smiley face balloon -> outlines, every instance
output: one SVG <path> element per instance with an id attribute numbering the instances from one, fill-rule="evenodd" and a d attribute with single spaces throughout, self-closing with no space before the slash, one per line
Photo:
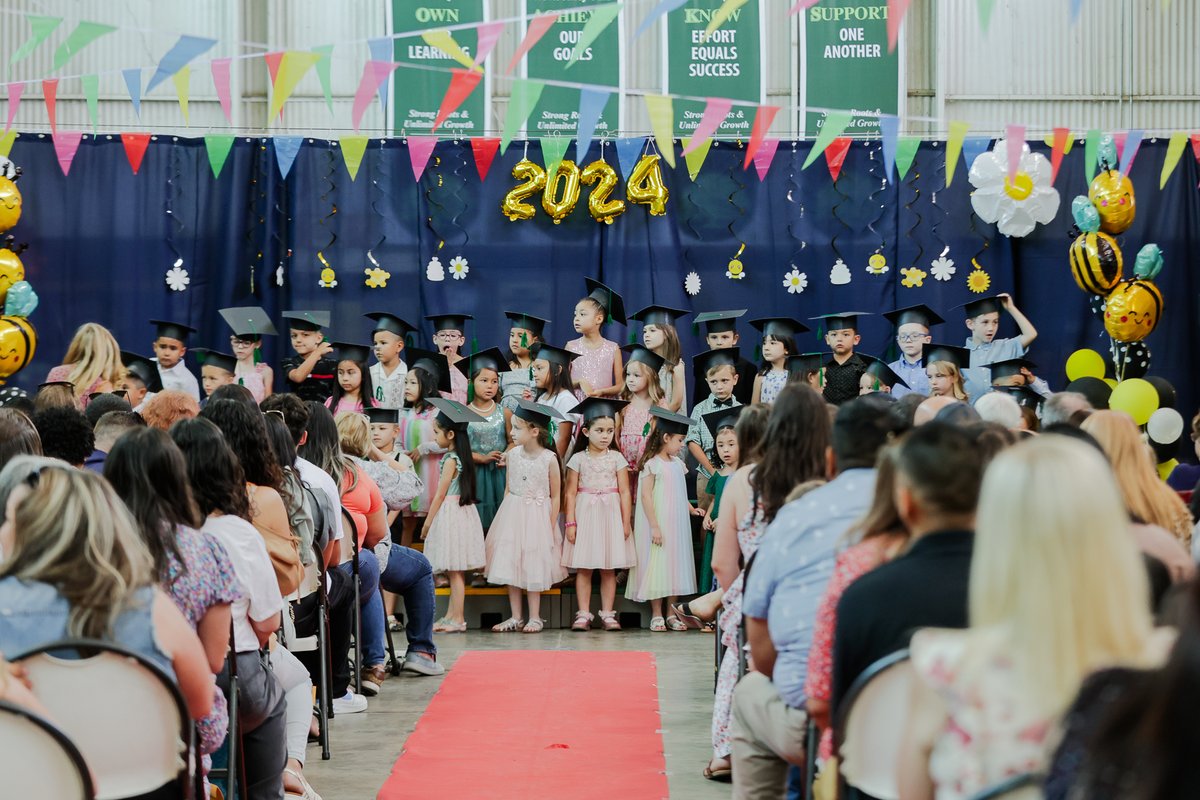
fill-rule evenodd
<path id="1" fill-rule="evenodd" d="M 0 305 L 4 302 L 9 288 L 14 284 L 25 279 L 25 272 L 23 264 L 18 256 L 13 251 L 6 248 L 0 248 Z"/>
<path id="2" fill-rule="evenodd" d="M 1162 294 L 1153 282 L 1139 279 L 1122 281 L 1107 297 L 1104 321 L 1106 330 L 1114 340 L 1127 343 L 1140 341 L 1154 331 L 1161 317 L 1164 303 Z"/>
<path id="3" fill-rule="evenodd" d="M 20 317 L 0 316 L 0 383 L 18 372 L 28 364 L 35 352 L 37 341 L 36 331 L 27 319 Z"/>
<path id="4" fill-rule="evenodd" d="M 1100 172 L 1091 183 L 1088 196 L 1100 216 L 1100 227 L 1104 232 L 1115 235 L 1125 232 L 1135 220 L 1135 203 L 1133 186 L 1128 177 L 1114 170 Z"/>
<path id="5" fill-rule="evenodd" d="M 6 177 L 0 176 L 0 232 L 4 232 L 16 225 L 20 218 L 22 207 L 22 198 L 19 190 L 14 182 Z"/>

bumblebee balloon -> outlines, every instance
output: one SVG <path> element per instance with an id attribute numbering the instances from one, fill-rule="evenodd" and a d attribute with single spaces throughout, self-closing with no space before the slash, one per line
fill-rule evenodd
<path id="1" fill-rule="evenodd" d="M 0 316 L 0 383 L 18 372 L 32 360 L 36 349 L 37 335 L 35 330 L 28 320 L 22 317 Z"/>
<path id="2" fill-rule="evenodd" d="M 15 252 L 6 248 L 0 248 L 0 304 L 4 301 L 10 287 L 25 279 L 25 271 L 22 261 Z"/>
<path id="3" fill-rule="evenodd" d="M 1123 264 L 1122 253 L 1116 241 L 1108 234 L 1096 232 L 1081 234 L 1070 247 L 1069 254 L 1072 275 L 1079 287 L 1084 291 L 1094 295 L 1105 296 L 1122 280 Z"/>
<path id="4" fill-rule="evenodd" d="M 1137 342 L 1151 334 L 1157 326 L 1163 310 L 1163 295 L 1153 282 L 1137 279 L 1122 281 L 1110 294 L 1106 300 L 1105 329 L 1114 340 L 1121 342 Z"/>
<path id="5" fill-rule="evenodd" d="M 6 231 L 16 225 L 20 218 L 22 209 L 22 199 L 21 194 L 15 183 L 7 177 L 0 177 L 0 232 Z"/>
<path id="6" fill-rule="evenodd" d="M 1088 196 L 1099 214 L 1101 231 L 1114 235 L 1122 233 L 1130 227 L 1134 220 L 1136 211 L 1133 186 L 1128 177 L 1114 170 L 1108 170 L 1098 174 L 1090 185 Z"/>

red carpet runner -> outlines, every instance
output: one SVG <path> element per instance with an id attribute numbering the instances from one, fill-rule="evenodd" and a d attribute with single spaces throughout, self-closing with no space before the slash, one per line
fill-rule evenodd
<path id="1" fill-rule="evenodd" d="M 378 797 L 382 800 L 408 800 L 424 798 L 543 800 L 661 800 L 668 797 L 654 658 L 646 652 L 467 651 L 455 663 L 414 730 Z"/>

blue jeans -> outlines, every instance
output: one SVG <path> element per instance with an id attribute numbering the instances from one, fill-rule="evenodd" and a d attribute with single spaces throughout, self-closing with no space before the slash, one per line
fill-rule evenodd
<path id="1" fill-rule="evenodd" d="M 787 777 L 787 789 L 786 800 L 805 800 L 806 783 L 804 777 L 804 772 L 799 766 L 791 765 L 788 770 Z"/>
<path id="2" fill-rule="evenodd" d="M 359 556 L 360 578 L 359 602 L 361 607 L 363 664 L 370 667 L 385 663 L 385 617 L 380 587 L 401 596 L 404 601 L 407 620 L 406 633 L 409 650 L 436 656 L 432 627 L 435 613 L 434 582 L 430 563 L 423 554 L 413 549 L 393 544 L 385 571 L 380 575 L 379 562 L 372 550 L 362 549 Z M 352 563 L 348 562 L 338 566 L 346 575 L 352 575 Z"/>

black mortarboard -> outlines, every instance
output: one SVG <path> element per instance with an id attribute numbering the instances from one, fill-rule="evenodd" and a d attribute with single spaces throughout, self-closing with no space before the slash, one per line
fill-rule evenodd
<path id="1" fill-rule="evenodd" d="M 698 381 L 706 378 L 709 370 L 716 366 L 727 365 L 733 367 L 736 372 L 740 354 L 738 347 L 734 347 L 706 351 L 692 357 L 693 373 Z"/>
<path id="2" fill-rule="evenodd" d="M 185 324 L 168 321 L 151 319 L 150 323 L 156 327 L 156 338 L 165 338 L 174 339 L 185 343 L 189 334 L 196 332 L 196 329 Z"/>
<path id="3" fill-rule="evenodd" d="M 452 389 L 448 359 L 444 354 L 412 347 L 406 349 L 406 364 L 410 370 L 420 368 L 434 377 L 439 391 L 449 393 Z"/>
<path id="4" fill-rule="evenodd" d="M 838 330 L 850 329 L 859 330 L 858 317 L 870 315 L 870 312 L 852 311 L 845 312 L 837 312 L 819 315 L 810 318 L 810 320 L 821 320 L 826 332 Z"/>
<path id="5" fill-rule="evenodd" d="M 628 361 L 633 362 L 637 361 L 645 364 L 652 369 L 655 373 L 659 372 L 665 364 L 665 359 L 642 345 L 634 344 L 631 344 L 620 347 L 622 351 L 628 354 Z"/>
<path id="6" fill-rule="evenodd" d="M 689 417 L 680 415 L 657 406 L 652 406 L 649 413 L 655 419 L 657 428 L 664 434 L 686 434 L 695 422 Z"/>
<path id="7" fill-rule="evenodd" d="M 290 320 L 290 328 L 302 331 L 316 332 L 329 327 L 330 323 L 330 312 L 326 310 L 295 310 L 282 312 L 281 317 Z"/>
<path id="8" fill-rule="evenodd" d="M 505 315 L 510 321 L 510 329 L 521 329 L 526 330 L 536 338 L 541 338 L 544 334 L 544 330 L 549 321 L 538 317 L 521 312 L 505 311 Z"/>
<path id="9" fill-rule="evenodd" d="M 363 315 L 377 323 L 372 330 L 372 336 L 375 332 L 384 331 L 390 332 L 404 339 L 408 333 L 415 332 L 417 328 L 406 321 L 392 314 L 385 312 L 374 312 Z"/>
<path id="10" fill-rule="evenodd" d="M 832 354 L 817 352 L 788 356 L 786 360 L 786 367 L 791 377 L 801 377 L 807 372 L 820 370 Z"/>
<path id="11" fill-rule="evenodd" d="M 940 324 L 945 321 L 927 305 L 919 304 L 882 313 L 882 315 L 897 327 L 914 323 L 929 328 L 936 324 Z"/>
<path id="12" fill-rule="evenodd" d="M 627 322 L 624 306 L 623 297 L 604 284 L 591 278 L 585 278 L 588 296 L 596 301 L 606 310 L 609 320 L 622 324 Z"/>
<path id="13" fill-rule="evenodd" d="M 749 323 L 764 335 L 795 337 L 799 333 L 806 332 L 810 330 L 806 325 L 792 318 L 782 317 L 770 317 L 753 320 Z"/>
<path id="14" fill-rule="evenodd" d="M 641 322 L 645 325 L 675 325 L 677 319 L 688 313 L 687 311 L 672 308 L 660 305 L 651 305 L 629 316 L 629 319 Z"/>
<path id="15" fill-rule="evenodd" d="M 376 407 L 368 407 L 363 410 L 369 419 L 370 424 L 386 424 L 399 425 L 400 409 Z"/>
<path id="16" fill-rule="evenodd" d="M 332 359 L 339 362 L 345 360 L 358 362 L 364 364 L 368 363 L 372 352 L 373 348 L 369 346 L 355 343 L 333 342 L 334 352 L 332 355 Z"/>
<path id="17" fill-rule="evenodd" d="M 427 315 L 425 319 L 433 323 L 435 333 L 445 330 L 455 330 L 465 333 L 466 322 L 474 318 L 468 314 L 446 313 L 442 314 Z"/>
<path id="18" fill-rule="evenodd" d="M 1008 387 L 993 387 L 992 391 L 999 391 L 1007 393 L 1015 399 L 1019 405 L 1036 409 L 1044 402 L 1044 398 L 1039 394 L 1027 386 L 1012 386 Z"/>
<path id="19" fill-rule="evenodd" d="M 428 402 L 438 410 L 436 420 L 439 425 L 445 428 L 455 427 L 461 428 L 472 422 L 486 422 L 485 418 L 476 413 L 463 404 L 453 400 L 442 398 L 430 398 Z"/>
<path id="20" fill-rule="evenodd" d="M 999 295 L 993 295 L 972 300 L 957 307 L 964 309 L 967 319 L 973 319 L 981 315 L 991 313 L 1001 313 L 1003 308 L 1001 300 Z"/>
<path id="21" fill-rule="evenodd" d="M 1022 367 L 1031 371 L 1038 366 L 1033 362 L 1024 358 L 1017 358 L 992 363 L 987 366 L 990 371 L 992 381 L 1021 374 Z"/>
<path id="22" fill-rule="evenodd" d="M 735 426 L 745 406 L 738 406 L 726 407 L 702 416 L 704 423 L 714 439 L 722 428 L 731 428 Z"/>
<path id="23" fill-rule="evenodd" d="M 970 363 L 970 351 L 965 348 L 956 346 L 932 343 L 926 343 L 923 347 L 922 355 L 923 363 L 927 365 L 937 361 L 945 361 L 955 364 L 960 371 L 968 368 Z"/>
<path id="24" fill-rule="evenodd" d="M 747 313 L 747 309 L 707 312 L 703 312 L 694 316 L 694 324 L 706 324 L 706 333 L 736 332 L 736 321 Z"/>
<path id="25" fill-rule="evenodd" d="M 890 388 L 899 385 L 905 388 L 912 388 L 883 361 L 879 359 L 868 356 L 863 356 L 868 362 L 866 373 L 871 375 L 879 381 Z"/>
<path id="26" fill-rule="evenodd" d="M 503 353 L 497 348 L 493 347 L 467 356 L 457 362 L 456 366 L 465 366 L 465 374 L 469 378 L 478 370 L 482 368 L 492 369 L 499 374 L 510 370 L 509 364 Z"/>
<path id="27" fill-rule="evenodd" d="M 126 351 L 121 351 L 120 355 L 122 363 L 128 372 L 143 383 L 148 391 L 154 392 L 161 391 L 161 381 L 156 363 L 147 357 Z"/>
<path id="28" fill-rule="evenodd" d="M 246 307 L 235 307 L 220 309 L 219 313 L 230 327 L 237 338 L 249 341 L 258 341 L 264 335 L 277 335 L 277 331 L 265 310 L 257 305 Z"/>
<path id="29" fill-rule="evenodd" d="M 201 366 L 210 366 L 225 370 L 231 373 L 235 372 L 237 360 L 234 356 L 214 350 L 203 348 L 194 348 L 192 352 L 196 355 Z"/>
<path id="30" fill-rule="evenodd" d="M 518 406 L 512 413 L 524 420 L 548 429 L 552 420 L 565 420 L 566 418 L 555 408 L 518 398 Z"/>
<path id="31" fill-rule="evenodd" d="M 595 419 L 603 417 L 610 417 L 615 420 L 618 413 L 628 405 L 629 401 L 600 397 L 588 397 L 571 409 L 570 414 L 582 414 L 585 425 Z"/>
<path id="32" fill-rule="evenodd" d="M 530 349 L 531 357 L 536 360 L 539 359 L 554 363 L 560 364 L 565 368 L 569 368 L 571 363 L 574 358 L 579 357 L 576 353 L 551 345 L 541 342 L 537 342 Z"/>

